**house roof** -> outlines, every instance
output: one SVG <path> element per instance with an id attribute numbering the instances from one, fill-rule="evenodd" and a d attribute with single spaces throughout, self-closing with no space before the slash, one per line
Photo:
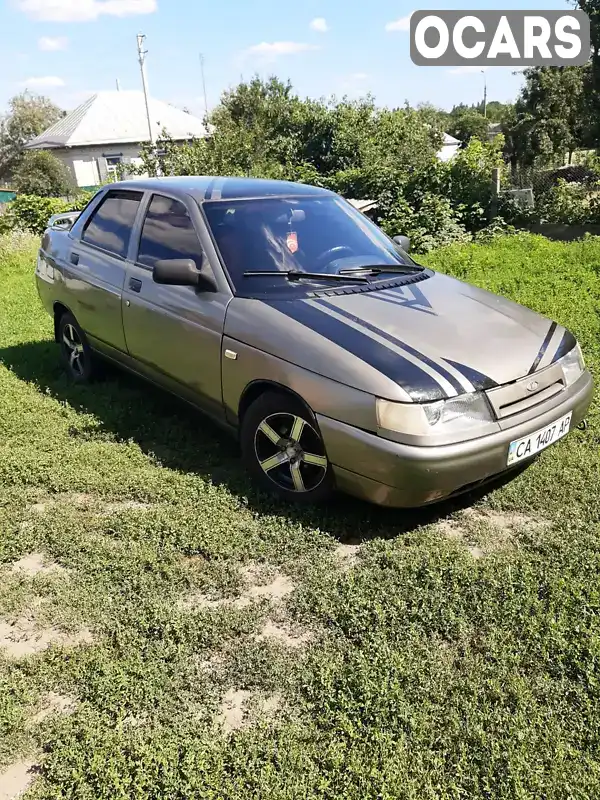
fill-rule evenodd
<path id="1" fill-rule="evenodd" d="M 149 140 L 148 124 L 144 96 L 141 91 L 105 91 L 96 94 L 27 144 L 28 149 L 42 149 L 114 144 L 137 143 Z M 156 138 L 165 128 L 173 140 L 183 140 L 207 135 L 202 120 L 163 102 L 150 98 L 149 103 L 151 119 Z"/>
<path id="2" fill-rule="evenodd" d="M 348 199 L 348 202 L 356 209 L 365 213 L 372 210 L 376 209 L 378 205 L 376 201 L 367 199 Z"/>
<path id="3" fill-rule="evenodd" d="M 443 146 L 457 145 L 461 144 L 460 140 L 459 140 L 452 136 L 447 133 L 443 133 Z"/>

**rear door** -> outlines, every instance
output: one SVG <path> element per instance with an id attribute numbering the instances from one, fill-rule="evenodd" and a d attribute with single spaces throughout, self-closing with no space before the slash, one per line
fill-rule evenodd
<path id="1" fill-rule="evenodd" d="M 199 230 L 201 223 L 198 213 L 194 222 L 188 204 L 173 196 L 155 193 L 148 198 L 135 262 L 128 267 L 123 296 L 123 321 L 128 351 L 142 369 L 168 385 L 176 392 L 198 404 L 217 417 L 223 417 L 221 378 L 221 347 L 225 315 L 231 293 L 222 290 L 204 291 L 195 287 L 159 285 L 153 282 L 152 269 L 157 260 L 191 258 L 202 271 L 211 273 L 211 267 L 201 245 Z"/>
<path id="2" fill-rule="evenodd" d="M 64 271 L 68 299 L 71 310 L 86 333 L 96 347 L 110 351 L 111 347 L 124 352 L 126 348 L 122 320 L 122 294 L 127 266 L 127 256 L 133 230 L 144 193 L 112 189 L 103 198 L 84 223 L 80 238 L 74 239 Z"/>

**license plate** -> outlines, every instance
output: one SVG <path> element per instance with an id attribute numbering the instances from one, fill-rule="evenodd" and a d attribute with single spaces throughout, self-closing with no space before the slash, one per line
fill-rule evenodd
<path id="1" fill-rule="evenodd" d="M 572 414 L 569 414 L 524 438 L 512 442 L 509 447 L 507 464 L 510 465 L 529 458 L 548 447 L 560 439 L 567 435 L 570 429 Z"/>

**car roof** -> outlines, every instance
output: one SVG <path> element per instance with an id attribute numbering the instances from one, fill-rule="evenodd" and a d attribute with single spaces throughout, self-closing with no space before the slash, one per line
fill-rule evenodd
<path id="1" fill-rule="evenodd" d="M 271 197 L 292 197 L 318 195 L 330 195 L 334 193 L 322 188 L 293 182 L 253 178 L 201 176 L 177 176 L 124 181 L 111 185 L 110 189 L 124 189 L 166 191 L 176 194 L 190 195 L 199 202 L 220 200 L 247 199 Z"/>

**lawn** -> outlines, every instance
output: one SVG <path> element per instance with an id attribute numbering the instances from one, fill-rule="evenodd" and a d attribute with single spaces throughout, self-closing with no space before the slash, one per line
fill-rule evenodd
<path id="1" fill-rule="evenodd" d="M 0 243 L 0 798 L 9 798 L 28 784 L 30 798 L 103 800 L 343 798 L 347 800 L 445 800 L 449 798 L 597 798 L 600 794 L 600 406 L 593 405 L 588 431 L 573 433 L 512 482 L 483 494 L 419 512 L 381 510 L 343 497 L 320 511 L 292 511 L 255 492 L 241 469 L 235 444 L 194 412 L 132 378 L 110 371 L 104 383 L 75 388 L 62 376 L 48 318 L 39 303 L 33 281 L 34 242 L 25 238 Z M 432 265 L 529 305 L 571 328 L 580 340 L 589 365 L 600 376 L 600 239 L 565 245 L 525 235 L 441 251 L 427 257 Z"/>

